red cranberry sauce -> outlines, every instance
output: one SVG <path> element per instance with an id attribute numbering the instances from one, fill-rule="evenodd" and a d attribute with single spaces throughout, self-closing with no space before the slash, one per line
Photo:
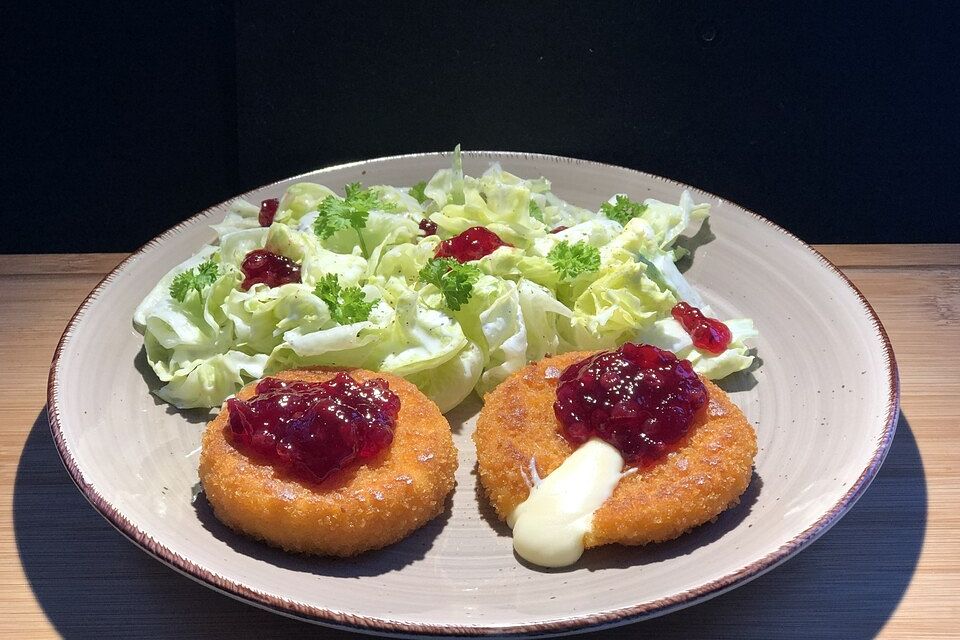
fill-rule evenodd
<path id="1" fill-rule="evenodd" d="M 270 287 L 276 287 L 284 284 L 301 282 L 301 275 L 300 266 L 290 259 L 263 249 L 258 249 L 250 252 L 246 255 L 241 265 L 245 278 L 241 285 L 242 290 L 247 290 L 256 283 L 265 283 Z"/>
<path id="2" fill-rule="evenodd" d="M 435 254 L 437 258 L 451 257 L 462 263 L 473 260 L 477 260 L 491 253 L 501 246 L 513 246 L 502 240 L 493 232 L 483 227 L 477 226 L 468 229 L 456 236 L 440 243 Z"/>
<path id="3" fill-rule="evenodd" d="M 628 463 L 639 466 L 655 462 L 689 431 L 698 412 L 708 401 L 707 390 L 687 360 L 679 360 L 671 353 L 649 345 L 627 343 L 615 351 L 602 352 L 569 366 L 560 376 L 554 410 L 566 437 L 573 445 L 579 445 L 596 436 L 615 446 Z"/>
<path id="4" fill-rule="evenodd" d="M 271 199 L 263 200 L 261 203 L 258 216 L 259 225 L 262 227 L 270 227 L 278 210 L 279 199 L 275 198 Z"/>
<path id="5" fill-rule="evenodd" d="M 437 224 L 427 218 L 423 218 L 419 224 L 419 229 L 424 232 L 424 236 L 429 236 L 436 235 L 438 230 Z"/>
<path id="6" fill-rule="evenodd" d="M 713 354 L 723 353 L 728 347 L 732 339 L 732 335 L 729 328 L 718 319 L 705 317 L 699 309 L 681 301 L 673 307 L 671 314 L 682 326 L 691 338 L 697 348 Z"/>
<path id="7" fill-rule="evenodd" d="M 349 375 L 342 372 L 324 383 L 292 382 L 267 377 L 256 386 L 256 395 L 248 400 L 232 398 L 227 401 L 230 428 L 235 440 L 241 447 L 266 458 L 271 462 L 308 480 L 321 482 L 354 461 L 372 458 L 391 444 L 400 405 L 400 398 L 390 390 L 386 381 L 378 378 L 359 383 Z"/>

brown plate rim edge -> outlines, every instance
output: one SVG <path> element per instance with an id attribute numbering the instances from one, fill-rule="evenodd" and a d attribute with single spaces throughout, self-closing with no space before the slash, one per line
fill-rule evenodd
<path id="1" fill-rule="evenodd" d="M 892 443 L 899 415 L 899 377 L 895 356 L 888 336 L 874 309 L 850 279 L 821 253 L 784 228 L 730 200 L 677 181 L 630 168 L 588 160 L 545 154 L 510 151 L 468 151 L 465 156 L 497 160 L 514 157 L 587 165 L 630 172 L 722 200 L 772 227 L 801 245 L 838 276 L 853 292 L 870 318 L 883 346 L 888 379 L 888 400 L 886 424 L 869 463 L 843 497 L 812 525 L 776 550 L 737 571 L 675 596 L 595 614 L 521 625 L 503 626 L 471 626 L 410 623 L 356 615 L 306 605 L 261 592 L 222 577 L 175 553 L 139 529 L 88 484 L 65 442 L 57 400 L 58 368 L 62 352 L 82 314 L 98 297 L 104 287 L 129 263 L 154 246 L 197 220 L 256 191 L 323 171 L 330 171 L 388 161 L 449 156 L 451 152 L 429 152 L 389 156 L 325 167 L 263 185 L 200 211 L 148 241 L 122 261 L 102 279 L 80 305 L 67 324 L 53 355 L 48 381 L 47 410 L 50 428 L 59 455 L 71 478 L 83 495 L 106 520 L 126 537 L 156 558 L 181 573 L 219 592 L 280 614 L 361 632 L 385 632 L 394 635 L 488 635 L 515 636 L 546 635 L 588 631 L 625 624 L 657 616 L 715 597 L 772 569 L 816 540 L 839 520 L 862 495 L 876 475 Z"/>

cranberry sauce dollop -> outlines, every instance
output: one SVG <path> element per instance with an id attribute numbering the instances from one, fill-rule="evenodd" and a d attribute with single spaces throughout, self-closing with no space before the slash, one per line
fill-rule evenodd
<path id="1" fill-rule="evenodd" d="M 323 481 L 355 460 L 369 459 L 390 446 L 400 406 L 400 398 L 390 390 L 386 381 L 378 378 L 359 383 L 349 375 L 341 372 L 332 379 L 323 383 L 291 382 L 267 377 L 256 386 L 256 395 L 248 400 L 232 398 L 227 402 L 231 432 L 239 445 L 308 480 Z"/>
<path id="2" fill-rule="evenodd" d="M 301 275 L 300 266 L 290 259 L 263 249 L 259 249 L 248 252 L 241 265 L 245 278 L 241 285 L 242 290 L 247 290 L 256 283 L 265 283 L 270 287 L 276 287 L 284 284 L 301 282 Z"/>
<path id="3" fill-rule="evenodd" d="M 687 360 L 679 360 L 671 353 L 650 345 L 627 343 L 615 351 L 602 352 L 569 366 L 560 376 L 554 410 L 566 438 L 574 445 L 582 444 L 595 435 L 617 448 L 628 463 L 639 466 L 652 463 L 670 450 L 670 445 L 681 439 L 689 430 L 697 413 L 708 401 L 707 390 Z"/>
<path id="4" fill-rule="evenodd" d="M 713 354 L 723 353 L 728 347 L 732 339 L 732 335 L 729 328 L 720 320 L 713 318 L 705 317 L 699 309 L 684 302 L 680 302 L 674 306 L 671 312 L 673 317 L 679 322 L 691 338 L 697 348 Z"/>
<path id="5" fill-rule="evenodd" d="M 437 258 L 449 257 L 463 263 L 473 260 L 477 260 L 491 253 L 501 246 L 514 246 L 505 242 L 493 232 L 483 227 L 477 226 L 468 229 L 456 236 L 440 243 L 435 254 Z"/>
<path id="6" fill-rule="evenodd" d="M 259 225 L 262 227 L 270 227 L 278 210 L 279 199 L 275 198 L 271 199 L 263 200 L 261 203 L 258 216 Z"/>
<path id="7" fill-rule="evenodd" d="M 438 227 L 436 223 L 432 221 L 427 218 L 423 218 L 418 225 L 420 230 L 424 232 L 424 236 L 431 236 L 437 234 Z"/>

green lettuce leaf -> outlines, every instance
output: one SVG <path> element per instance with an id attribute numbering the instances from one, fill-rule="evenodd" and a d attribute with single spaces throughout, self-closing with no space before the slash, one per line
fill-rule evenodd
<path id="1" fill-rule="evenodd" d="M 304 182 L 291 185 L 280 200 L 274 222 L 292 225 L 296 225 L 306 216 L 316 211 L 317 206 L 328 197 L 336 195 L 332 190 L 325 186 L 313 183 Z"/>
<path id="2" fill-rule="evenodd" d="M 355 367 L 391 372 L 413 381 L 446 412 L 474 390 L 483 395 L 529 362 L 566 351 L 614 348 L 628 340 L 651 342 L 690 360 L 698 373 L 716 379 L 750 367 L 754 358 L 748 344 L 757 334 L 750 319 L 727 320 L 734 338 L 728 350 L 717 355 L 699 351 L 669 312 L 679 299 L 711 313 L 704 300 L 676 267 L 678 237 L 708 215 L 709 205 L 696 203 L 685 190 L 676 205 L 649 199 L 614 220 L 560 199 L 545 178 L 526 179 L 508 172 L 494 162 L 479 178 L 464 174 L 459 146 L 453 153 L 452 166 L 437 172 L 412 196 L 410 186 L 370 186 L 362 220 L 323 239 L 313 230 L 320 204 L 335 192 L 310 181 L 291 184 L 281 199 L 273 225 L 260 228 L 257 205 L 240 200 L 232 202 L 222 222 L 212 226 L 218 239 L 162 277 L 133 313 L 134 326 L 144 334 L 145 357 L 162 384 L 157 395 L 179 407 L 215 407 L 251 379 L 289 368 L 315 365 Z M 452 292 L 434 272 L 424 269 L 441 241 L 474 226 L 484 226 L 511 244 L 469 264 L 471 287 Z M 242 291 L 242 264 L 249 251 L 264 248 L 300 264 L 301 281 L 272 288 L 260 283 Z M 170 296 L 173 279 L 209 260 L 211 277 L 177 289 L 178 300 Z M 363 313 L 342 313 L 347 302 L 314 285 L 334 278 Z M 425 216 L 438 225 L 438 235 L 425 236 L 418 226 Z"/>
<path id="3" fill-rule="evenodd" d="M 444 414 L 460 404 L 475 388 L 483 369 L 483 352 L 476 344 L 468 342 L 462 350 L 444 363 L 433 369 L 426 369 L 408 376 L 407 379 L 414 384 L 437 405 Z"/>
<path id="4" fill-rule="evenodd" d="M 245 384 L 262 376 L 267 358 L 265 354 L 250 355 L 237 351 L 231 350 L 184 367 L 171 377 L 168 383 L 156 392 L 159 397 L 181 409 L 219 406 L 227 397 L 235 393 Z"/>
<path id="5" fill-rule="evenodd" d="M 676 320 L 671 317 L 659 320 L 641 332 L 634 338 L 673 352 L 679 357 L 688 359 L 697 373 L 714 380 L 723 378 L 735 372 L 749 368 L 753 364 L 754 358 L 746 344 L 747 340 L 755 338 L 759 335 L 750 319 L 733 319 L 724 321 L 732 333 L 732 340 L 727 350 L 720 354 L 713 354 L 696 348 L 688 334 Z"/>

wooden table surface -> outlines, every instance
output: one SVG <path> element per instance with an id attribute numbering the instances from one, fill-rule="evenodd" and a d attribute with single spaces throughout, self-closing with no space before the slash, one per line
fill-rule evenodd
<path id="1" fill-rule="evenodd" d="M 960 638 L 960 366 L 960 245 L 835 245 L 818 247 L 856 283 L 876 309 L 890 334 L 899 364 L 902 387 L 902 415 L 890 454 L 869 491 L 841 522 L 804 552 L 761 578 L 704 604 L 593 637 L 709 638 Z M 91 508 L 66 475 L 51 440 L 45 406 L 47 374 L 52 352 L 67 321 L 83 298 L 123 255 L 0 256 L 0 362 L 9 379 L 0 389 L 0 599 L 0 638 L 103 637 L 345 638 L 362 636 L 297 622 L 233 601 L 174 572 L 131 545 Z"/>

